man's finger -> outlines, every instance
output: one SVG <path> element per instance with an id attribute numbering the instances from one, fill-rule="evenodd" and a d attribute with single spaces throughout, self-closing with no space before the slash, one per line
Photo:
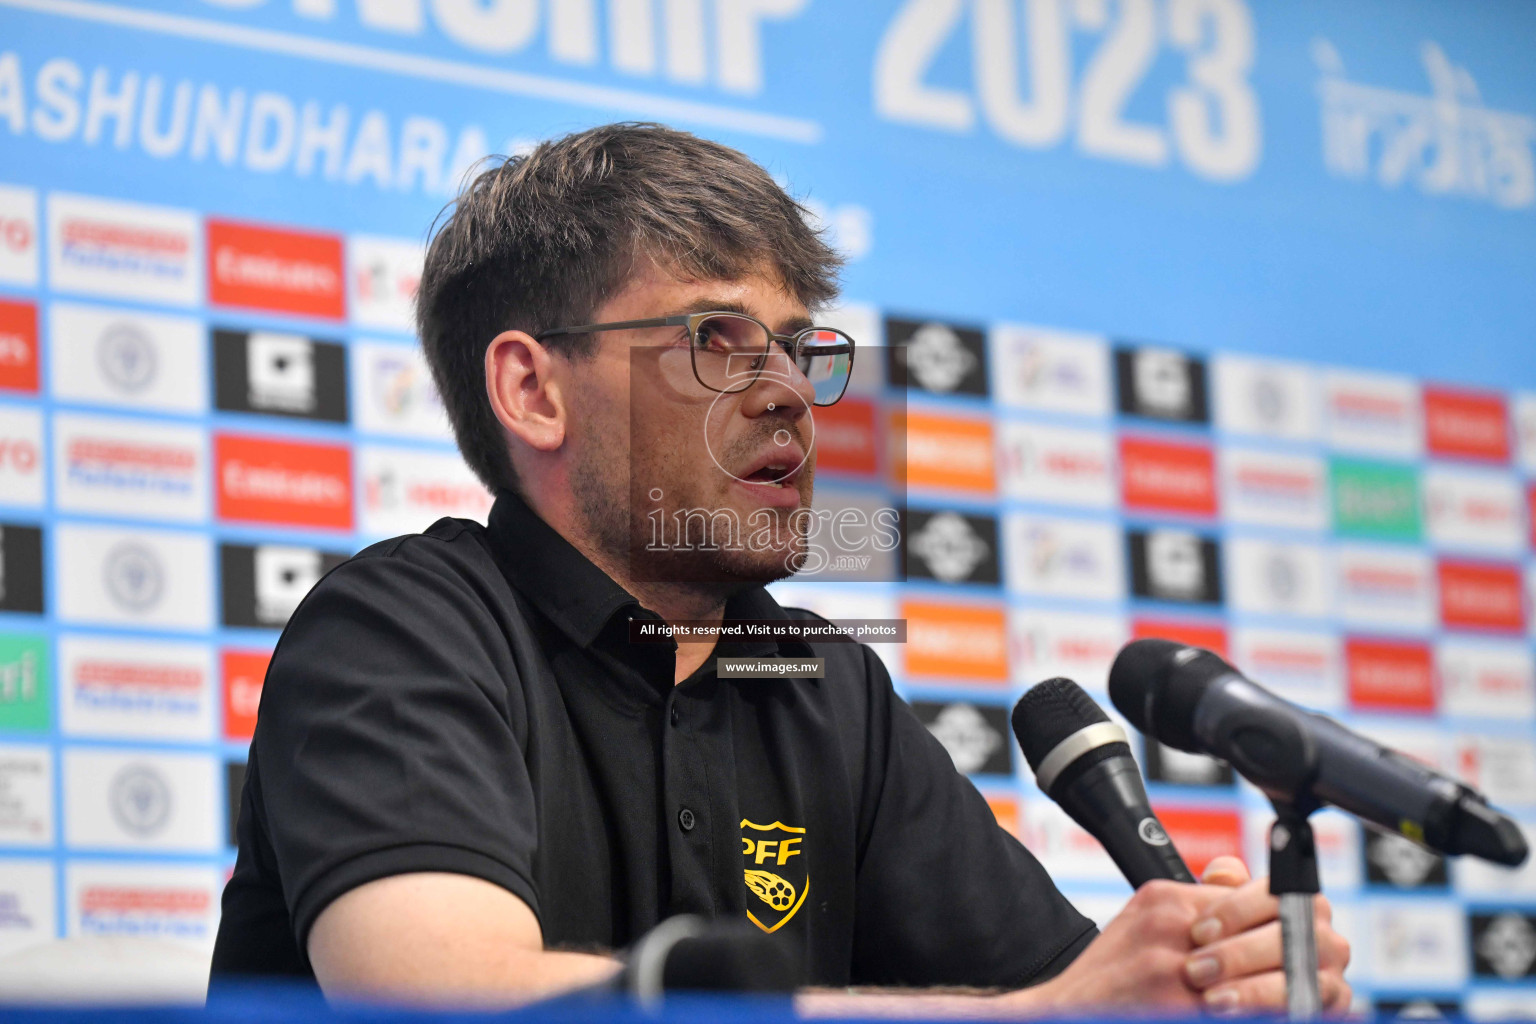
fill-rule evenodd
<path id="1" fill-rule="evenodd" d="M 1202 999 L 1209 1009 L 1223 1013 L 1242 1013 L 1284 1008 L 1286 1004 L 1286 986 L 1283 972 L 1276 970 L 1219 985 L 1205 991 Z M 1332 1009 L 1346 1009 L 1352 996 L 1348 985 L 1338 971 L 1321 971 L 1319 975 L 1319 992 L 1323 1006 Z"/>
<path id="2" fill-rule="evenodd" d="M 1223 938 L 1236 935 L 1277 919 L 1279 901 L 1268 893 L 1266 877 L 1249 881 L 1227 894 L 1204 912 L 1191 928 L 1191 940 L 1195 946 L 1204 946 Z"/>
<path id="3" fill-rule="evenodd" d="M 1198 990 L 1209 989 L 1224 982 L 1281 968 L 1283 964 L 1282 931 L 1279 921 L 1272 921 L 1256 928 L 1196 949 L 1186 957 L 1184 971 L 1187 984 Z M 1350 959 L 1349 943 L 1327 924 L 1319 922 L 1316 939 L 1320 969 L 1343 971 Z"/>
<path id="4" fill-rule="evenodd" d="M 1238 857 L 1227 855 L 1215 857 L 1208 865 L 1200 878 L 1203 884 L 1236 888 L 1250 881 L 1251 875 L 1245 863 Z"/>

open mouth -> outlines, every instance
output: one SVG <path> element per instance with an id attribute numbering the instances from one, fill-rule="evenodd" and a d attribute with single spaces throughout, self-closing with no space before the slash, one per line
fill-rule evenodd
<path id="1" fill-rule="evenodd" d="M 770 464 L 762 467 L 742 477 L 745 482 L 757 484 L 763 484 L 782 488 L 790 486 L 793 482 L 798 465 L 786 464 Z"/>

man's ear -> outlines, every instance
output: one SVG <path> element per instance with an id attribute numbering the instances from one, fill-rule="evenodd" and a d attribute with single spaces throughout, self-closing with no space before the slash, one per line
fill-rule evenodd
<path id="1" fill-rule="evenodd" d="M 485 351 L 484 368 L 488 397 L 495 416 L 508 432 L 536 451 L 549 452 L 557 450 L 565 439 L 567 409 L 560 381 L 555 379 L 553 357 L 542 344 L 524 331 L 508 330 L 494 338 Z"/>

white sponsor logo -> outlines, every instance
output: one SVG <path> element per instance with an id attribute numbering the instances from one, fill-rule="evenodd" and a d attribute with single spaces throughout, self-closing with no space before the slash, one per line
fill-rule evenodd
<path id="1" fill-rule="evenodd" d="M 1419 387 L 1411 379 L 1390 375 L 1331 371 L 1324 376 L 1324 400 L 1329 442 L 1338 449 L 1414 458 L 1421 453 L 1423 445 L 1423 413 Z"/>
<path id="2" fill-rule="evenodd" d="M 413 332 L 414 303 L 423 268 L 424 247 L 411 241 L 357 235 L 347 238 L 349 286 L 349 308 L 352 319 L 362 326 Z"/>
<path id="3" fill-rule="evenodd" d="M 1215 357 L 1213 368 L 1216 421 L 1221 429 L 1235 433 L 1260 435 L 1291 440 L 1315 440 L 1321 432 L 1317 396 L 1317 382 L 1313 371 L 1295 364 L 1229 355 Z"/>
<path id="4" fill-rule="evenodd" d="M 195 306 L 202 298 L 202 238 L 197 216 L 190 211 L 57 193 L 48 197 L 49 281 L 52 288 L 135 300 Z"/>
<path id="5" fill-rule="evenodd" d="M 881 350 L 884 346 L 883 320 L 878 309 L 872 305 L 861 303 L 845 303 L 837 307 L 819 312 L 815 317 L 817 325 L 829 327 L 843 331 L 855 340 L 857 351 L 847 393 L 871 396 L 879 395 L 884 385 L 884 366 L 886 361 Z"/>
<path id="6" fill-rule="evenodd" d="M 213 664 L 211 651 L 203 644 L 118 639 L 65 635 L 59 641 L 61 728 L 65 734 L 133 739 L 208 742 L 214 737 Z"/>
<path id="7" fill-rule="evenodd" d="M 991 553 L 991 547 L 971 526 L 964 517 L 956 513 L 947 511 L 934 514 L 920 528 L 912 532 L 908 541 L 908 551 L 921 561 L 935 578 L 945 582 L 965 581 Z"/>
<path id="8" fill-rule="evenodd" d="M 1129 639 L 1129 629 L 1123 616 L 1035 610 L 1014 608 L 1009 613 L 1010 660 L 1015 681 L 1029 686 L 1046 678 L 1065 677 L 1100 693 L 1106 692 L 1108 669 L 1119 650 Z"/>
<path id="9" fill-rule="evenodd" d="M 55 878 L 53 865 L 48 861 L 6 858 L 0 861 L 0 957 L 38 943 L 53 941 L 56 935 L 55 900 Z"/>
<path id="10" fill-rule="evenodd" d="M 368 341 L 355 343 L 351 351 L 352 367 L 353 405 L 359 430 L 363 432 L 397 435 L 451 441 L 453 436 L 444 408 L 424 356 L 419 347 Z"/>
<path id="11" fill-rule="evenodd" d="M 47 846 L 53 843 L 53 810 L 52 755 L 47 747 L 13 744 L 0 744 L 0 846 Z"/>
<path id="12" fill-rule="evenodd" d="M 1446 640 L 1437 645 L 1436 657 L 1441 689 L 1441 711 L 1447 714 L 1529 719 L 1536 715 L 1536 678 L 1530 651 L 1524 644 Z"/>
<path id="13" fill-rule="evenodd" d="M 138 420 L 60 413 L 54 416 L 54 458 L 55 500 L 61 510 L 194 522 L 208 518 L 208 447 L 205 432 L 199 427 L 151 424 Z"/>
<path id="14" fill-rule="evenodd" d="M 1165 600 L 1188 601 L 1200 601 L 1206 598 L 1208 585 L 1205 562 L 1202 556 L 1202 537 L 1188 531 L 1164 528 L 1148 530 L 1145 535 L 1145 556 L 1148 588 L 1152 597 Z"/>
<path id="15" fill-rule="evenodd" d="M 1361 545 L 1340 545 L 1335 550 L 1335 593 L 1340 613 L 1346 623 L 1367 626 L 1381 626 L 1426 631 L 1434 627 L 1438 614 L 1432 562 L 1428 554 L 1419 550 Z"/>
<path id="16" fill-rule="evenodd" d="M 1518 911 L 1507 911 L 1498 914 L 1491 919 L 1481 934 L 1475 937 L 1475 950 L 1479 957 L 1486 962 L 1494 974 L 1506 980 L 1517 980 L 1524 977 L 1536 961 L 1536 929 L 1526 915 Z"/>
<path id="17" fill-rule="evenodd" d="M 1394 725 L 1380 726 L 1373 724 L 1359 731 L 1381 745 L 1390 748 L 1441 772 L 1460 773 L 1454 764 L 1455 759 L 1447 735 L 1438 729 L 1426 727 Z"/>
<path id="18" fill-rule="evenodd" d="M 1341 709 L 1344 703 L 1344 683 L 1341 642 L 1332 634 L 1245 627 L 1240 627 L 1233 631 L 1232 648 L 1234 662 L 1245 674 L 1286 699 L 1306 707 L 1328 711 Z"/>
<path id="19" fill-rule="evenodd" d="M 317 403 L 316 376 L 314 362 L 314 346 L 309 338 L 299 335 L 258 331 L 249 333 L 246 343 L 247 401 L 253 409 L 270 410 L 307 415 L 315 410 Z"/>
<path id="20" fill-rule="evenodd" d="M 962 341 L 956 332 L 945 323 L 929 322 L 919 327 L 905 345 L 905 361 L 908 372 L 926 390 L 937 392 L 949 392 L 959 386 L 966 377 L 978 368 L 979 359 Z"/>
<path id="21" fill-rule="evenodd" d="M 1070 882 L 1122 882 L 1123 876 L 1098 840 L 1076 823 L 1052 800 L 1041 797 L 1022 801 L 1020 820 L 1021 841 L 1030 850 L 1053 879 Z"/>
<path id="22" fill-rule="evenodd" d="M 364 491 L 361 529 L 365 533 L 384 536 L 421 531 L 443 516 L 467 518 L 483 522 L 492 502 L 490 495 L 456 453 L 434 453 L 415 450 L 364 445 L 359 454 Z"/>
<path id="23" fill-rule="evenodd" d="M 1258 613 L 1319 617 L 1327 616 L 1333 607 L 1327 554 L 1323 546 L 1241 538 L 1229 541 L 1226 547 L 1232 606 L 1238 610 Z"/>
<path id="24" fill-rule="evenodd" d="M 210 867 L 112 862 L 71 861 L 66 871 L 69 934 L 73 936 L 118 936 L 157 939 L 188 944 L 210 953 L 217 928 L 222 881 L 218 870 Z"/>
<path id="25" fill-rule="evenodd" d="M 1005 521 L 1007 577 L 1010 589 L 1023 594 L 1108 601 L 1120 600 L 1124 595 L 1124 553 L 1119 529 L 1114 524 L 1057 519 L 1023 514 L 1010 514 Z"/>
<path id="26" fill-rule="evenodd" d="M 56 302 L 49 307 L 51 386 L 56 397 L 82 402 L 191 414 L 207 410 L 207 369 L 206 340 L 200 322 L 186 317 Z"/>
<path id="27" fill-rule="evenodd" d="M 59 615 L 67 621 L 204 632 L 212 627 L 211 550 L 209 538 L 198 534 L 66 524 L 58 528 Z"/>
<path id="28" fill-rule="evenodd" d="M 1330 892 L 1346 891 L 1358 888 L 1362 881 L 1360 846 L 1360 827 L 1355 820 L 1331 809 L 1314 813 L 1309 820 L 1313 829 L 1320 874 Z M 1269 857 L 1269 833 L 1276 816 L 1269 810 L 1248 810 L 1243 815 L 1245 852 L 1250 863 L 1265 864 Z"/>
<path id="29" fill-rule="evenodd" d="M 0 189 L 0 282 L 30 287 L 35 286 L 38 280 L 38 202 L 36 189 L 4 185 Z"/>
<path id="30" fill-rule="evenodd" d="M 1536 475 L 1536 394 L 1522 393 L 1515 397 L 1513 412 L 1519 462 L 1528 474 Z"/>
<path id="31" fill-rule="evenodd" d="M 1466 1018 L 1471 1021 L 1525 1021 L 1536 1019 L 1536 993 L 1508 992 L 1482 990 L 1469 992 L 1463 1004 Z M 1472 863 L 1474 858 L 1460 858 L 1461 863 Z"/>
<path id="32" fill-rule="evenodd" d="M 42 444 L 42 419 L 39 411 L 24 408 L 0 407 L 0 504 L 40 507 L 43 500 Z"/>
<path id="33" fill-rule="evenodd" d="M 225 243 L 217 247 L 213 255 L 213 273 L 219 283 L 237 288 L 249 288 L 287 293 L 291 296 L 332 296 L 340 290 L 336 269 L 328 263 L 264 252 L 243 251 L 237 245 Z"/>
<path id="34" fill-rule="evenodd" d="M 1313 456 L 1269 453 L 1250 449 L 1223 448 L 1219 456 L 1223 513 L 1233 522 L 1319 531 L 1329 526 L 1327 472 L 1323 459 Z"/>
<path id="35" fill-rule="evenodd" d="M 1518 483 L 1512 475 L 1474 470 L 1432 466 L 1424 471 L 1423 484 L 1426 531 L 1431 542 L 1439 546 L 1474 549 L 1506 554 L 1519 554 L 1525 547 L 1524 501 Z"/>
<path id="36" fill-rule="evenodd" d="M 1458 985 L 1465 982 L 1467 973 L 1466 924 L 1463 908 L 1453 902 L 1420 900 L 1409 902 L 1393 900 L 1374 903 L 1362 908 L 1369 931 L 1369 941 L 1365 944 L 1372 954 L 1365 967 L 1370 979 L 1378 984 L 1389 983 L 1418 986 L 1435 985 Z"/>
<path id="37" fill-rule="evenodd" d="M 1132 355 L 1132 382 L 1138 411 L 1144 414 L 1174 418 L 1187 418 L 1194 412 L 1193 361 L 1181 351 L 1151 347 L 1137 348 Z"/>
<path id="38" fill-rule="evenodd" d="M 966 703 L 953 703 L 942 708 L 928 728 L 949 753 L 957 771 L 968 774 L 979 771 L 993 754 L 1002 749 L 1007 741 L 1003 735 L 989 723 L 984 715 L 973 705 Z"/>
<path id="39" fill-rule="evenodd" d="M 1002 490 L 1006 496 L 1023 500 L 1101 508 L 1112 507 L 1117 501 L 1117 457 L 1112 435 L 1108 431 L 1044 426 L 1012 422 L 1000 425 L 998 464 Z"/>
<path id="40" fill-rule="evenodd" d="M 1536 858 L 1528 858 L 1524 864 L 1515 869 L 1483 861 L 1475 857 L 1465 856 L 1451 859 L 1451 864 L 1457 890 L 1465 895 L 1496 896 L 1536 894 Z M 1536 827 L 1528 822 L 1518 822 L 1528 846 L 1536 845 Z"/>
<path id="41" fill-rule="evenodd" d="M 1109 347 L 1101 337 L 1016 325 L 1000 325 L 991 334 L 998 398 L 1005 405 L 1099 417 L 1107 417 L 1111 410 L 1111 379 Z"/>
<path id="42" fill-rule="evenodd" d="M 219 846 L 217 779 L 217 762 L 209 755 L 136 750 L 70 749 L 63 754 L 66 838 L 70 846 L 188 852 L 214 852 Z"/>
<path id="43" fill-rule="evenodd" d="M 321 578 L 323 571 L 323 555 L 315 548 L 274 545 L 257 545 L 253 552 L 254 569 L 255 613 L 258 619 L 277 626 L 285 624 L 309 591 Z"/>
<path id="44" fill-rule="evenodd" d="M 1454 739 L 1455 759 L 1454 772 L 1469 785 L 1479 790 L 1495 805 L 1536 806 L 1536 745 L 1527 737 L 1501 735 L 1461 734 Z"/>

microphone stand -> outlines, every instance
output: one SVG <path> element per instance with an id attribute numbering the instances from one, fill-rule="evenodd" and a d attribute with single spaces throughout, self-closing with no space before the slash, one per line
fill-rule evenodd
<path id="1" fill-rule="evenodd" d="M 1318 978 L 1318 958 L 1315 927 L 1315 896 L 1320 890 L 1315 841 L 1308 814 L 1318 805 L 1302 808 L 1293 803 L 1271 798 L 1277 817 L 1270 835 L 1270 892 L 1279 898 L 1288 1017 L 1292 1021 L 1312 1021 L 1320 1016 L 1322 1009 Z"/>

